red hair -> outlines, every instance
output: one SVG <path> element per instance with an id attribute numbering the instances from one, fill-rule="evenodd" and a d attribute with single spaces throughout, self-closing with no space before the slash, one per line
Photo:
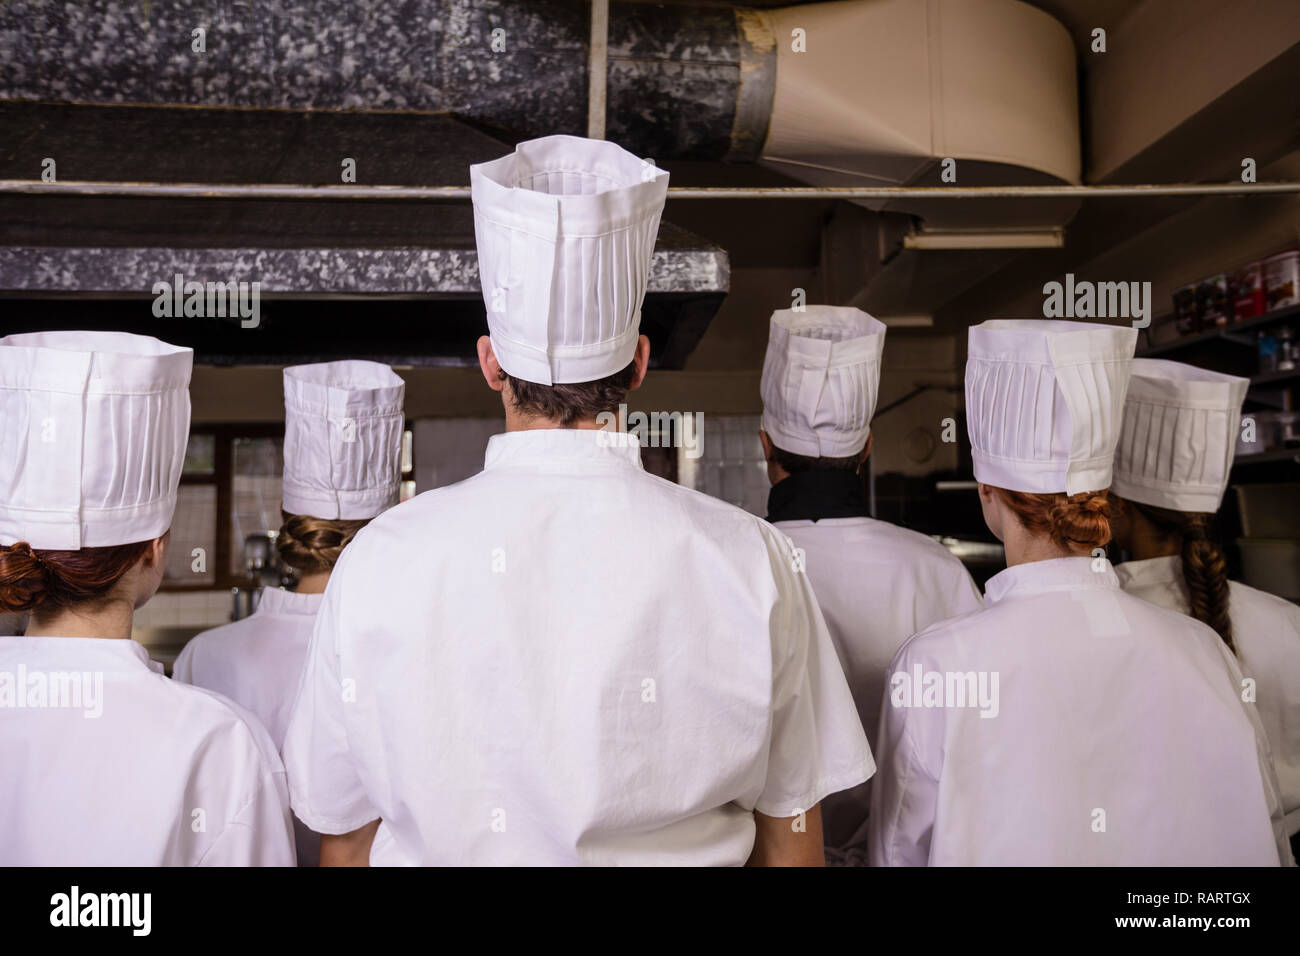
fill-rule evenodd
<path id="1" fill-rule="evenodd" d="M 1025 529 L 1037 535 L 1047 535 L 1056 544 L 1071 551 L 1089 553 L 1106 545 L 1111 538 L 1109 497 L 1107 491 L 1087 492 L 1068 497 L 1064 493 L 1050 494 L 1035 494 L 1018 492 L 991 486 L 993 490 L 1016 516 Z"/>
<path id="2" fill-rule="evenodd" d="M 0 611 L 15 613 L 37 610 L 46 613 L 89 602 L 101 601 L 110 593 L 126 573 L 148 553 L 151 541 L 70 551 L 52 550 L 34 550 L 25 542 L 0 547 Z"/>

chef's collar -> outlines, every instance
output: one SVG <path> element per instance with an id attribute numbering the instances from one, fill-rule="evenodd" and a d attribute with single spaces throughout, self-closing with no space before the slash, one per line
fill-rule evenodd
<path id="1" fill-rule="evenodd" d="M 13 636 L 0 638 L 0 651 L 7 657 L 15 657 L 21 662 L 47 670 L 63 668 L 80 671 L 127 672 L 148 671 L 164 674 L 163 664 L 151 660 L 145 647 L 134 640 L 126 639 L 79 638 L 44 636 Z"/>
<path id="2" fill-rule="evenodd" d="M 1120 585 L 1115 571 L 1105 558 L 1079 556 L 1030 562 L 1009 567 L 988 580 L 985 589 L 986 604 L 993 604 L 1009 597 L 1034 593 L 1064 590 L 1077 590 L 1091 587 L 1116 588 Z"/>
<path id="3" fill-rule="evenodd" d="M 276 588 L 263 588 L 255 613 L 259 614 L 298 615 L 314 616 L 319 612 L 323 598 L 323 593 L 303 594 Z"/>
<path id="4" fill-rule="evenodd" d="M 768 521 L 813 520 L 869 516 L 869 509 L 861 478 L 857 473 L 843 469 L 808 469 L 790 475 L 770 488 L 768 499 Z"/>
<path id="5" fill-rule="evenodd" d="M 1121 563 L 1114 569 L 1121 586 L 1127 590 L 1133 586 L 1144 586 L 1158 584 L 1182 583 L 1181 558 L 1177 555 L 1171 555 Z"/>
<path id="6" fill-rule="evenodd" d="M 485 459 L 485 470 L 520 465 L 571 465 L 583 468 L 596 466 L 619 465 L 641 468 L 640 445 L 636 434 L 599 429 L 528 429 L 494 435 L 489 439 Z"/>

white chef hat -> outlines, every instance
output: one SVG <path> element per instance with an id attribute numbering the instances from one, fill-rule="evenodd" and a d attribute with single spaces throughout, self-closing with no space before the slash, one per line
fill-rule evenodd
<path id="1" fill-rule="evenodd" d="M 857 308 L 809 304 L 804 311 L 782 310 L 773 313 L 761 383 L 764 428 L 778 449 L 809 457 L 848 457 L 859 453 L 866 444 L 877 397 L 886 325 Z"/>
<path id="2" fill-rule="evenodd" d="M 1137 333 L 1134 328 L 1052 320 L 992 320 L 970 328 L 965 381 L 967 416 L 976 479 L 982 483 L 1020 492 L 1073 494 L 1108 489 Z"/>
<path id="3" fill-rule="evenodd" d="M 147 336 L 101 331 L 59 331 L 11 335 L 0 339 L 0 545 L 23 541 L 40 550 L 72 550 L 134 543 L 162 536 L 171 525 L 187 442 L 190 417 L 189 383 L 194 352 Z"/>
<path id="4" fill-rule="evenodd" d="M 403 404 L 405 382 L 388 366 L 377 362 L 351 360 L 286 367 L 283 372 L 285 411 L 284 465 L 282 487 L 284 511 L 327 519 L 372 519 L 398 501 L 401 474 L 400 457 L 404 421 Z"/>
<path id="5" fill-rule="evenodd" d="M 1122 431 L 1116 454 L 1112 488 L 1117 494 L 1136 502 L 1180 511 L 1212 513 L 1218 510 L 1226 489 L 1241 418 L 1241 410 L 1250 382 L 1246 378 L 1226 375 L 1167 360 L 1135 359 L 1125 404 Z"/>
<path id="6" fill-rule="evenodd" d="M 668 182 L 668 173 L 611 143 L 564 135 L 555 135 L 520 143 L 512 154 L 470 168 L 479 269 L 493 350 L 502 368 L 514 377 L 546 385 L 592 381 L 620 371 L 632 361 L 639 333 L 640 315 Z"/>

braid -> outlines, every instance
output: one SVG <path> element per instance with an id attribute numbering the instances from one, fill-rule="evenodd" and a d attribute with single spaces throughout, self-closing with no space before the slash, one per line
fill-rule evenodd
<path id="1" fill-rule="evenodd" d="M 1208 535 L 1209 516 L 1204 514 L 1186 514 L 1182 550 L 1183 575 L 1188 588 L 1192 616 L 1213 628 L 1221 637 L 1230 650 L 1236 653 L 1232 637 L 1229 613 L 1229 589 L 1225 557 L 1217 544 Z"/>
<path id="2" fill-rule="evenodd" d="M 302 573 L 313 573 L 332 570 L 343 550 L 368 520 L 328 520 L 306 515 L 296 515 L 282 511 L 283 524 L 276 541 L 277 552 L 284 563 Z"/>
<path id="3" fill-rule="evenodd" d="M 1184 581 L 1187 589 L 1191 616 L 1213 628 L 1232 652 L 1236 654 L 1229 613 L 1230 595 L 1225 556 L 1211 533 L 1212 515 L 1177 511 L 1128 501 L 1162 533 L 1180 535 L 1182 543 L 1181 559 Z"/>

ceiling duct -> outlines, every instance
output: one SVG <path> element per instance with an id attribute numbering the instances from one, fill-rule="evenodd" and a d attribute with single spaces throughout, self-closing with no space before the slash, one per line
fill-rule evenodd
<path id="1" fill-rule="evenodd" d="M 952 159 L 956 186 L 1079 184 L 1081 167 L 1075 54 L 1072 39 L 1058 20 L 1017 0 L 877 0 L 813 4 L 767 11 L 757 17 L 776 44 L 776 79 L 768 132 L 760 155 L 763 164 L 808 182 L 823 185 L 942 185 L 942 161 Z M 928 228 L 978 228 L 989 210 L 976 203 L 913 203 L 900 199 L 872 207 L 922 216 Z M 1011 229 L 1063 225 L 1077 208 L 1077 200 L 997 204 L 999 226 Z M 801 51 L 798 31 L 808 38 Z"/>
<path id="2" fill-rule="evenodd" d="M 0 101 L 7 101 L 0 177 L 37 178 L 56 140 L 59 179 L 337 184 L 340 157 L 356 158 L 359 183 L 450 186 L 462 181 L 429 156 L 481 155 L 486 137 L 505 143 L 554 132 L 586 132 L 590 5 L 579 0 L 425 0 L 417 4 L 374 5 L 342 0 L 286 0 L 265 9 L 169 0 L 136 6 L 107 0 L 11 0 L 0 5 Z M 645 157 L 760 164 L 811 184 L 939 184 L 942 159 L 955 159 L 958 186 L 1079 182 L 1079 142 L 1074 51 L 1066 30 L 1049 15 L 1016 0 L 868 0 L 768 9 L 617 3 L 610 8 L 606 136 Z M 215 231 L 189 206 L 148 207 L 143 200 L 99 201 L 0 196 L 0 294 L 95 293 L 90 274 L 122 276 L 150 256 L 113 250 L 112 222 L 128 224 L 145 240 L 193 250 L 213 231 L 225 242 L 216 260 L 238 264 L 284 258 L 285 233 L 306 232 L 318 210 L 294 223 L 291 205 L 211 204 Z M 429 295 L 426 258 L 457 264 L 466 288 L 437 288 L 433 294 L 472 297 L 473 251 L 441 215 L 428 235 L 413 237 L 410 211 L 389 225 L 361 202 L 325 231 L 345 235 L 350 252 L 337 262 L 367 261 L 365 280 L 355 295 Z M 874 214 L 940 233 L 979 234 L 993 223 L 1019 234 L 1059 230 L 1077 209 L 1077 201 L 1009 200 L 912 204 L 898 200 L 871 205 Z M 678 363 L 702 331 L 701 294 L 718 301 L 728 288 L 725 253 L 681 235 L 676 250 L 697 249 L 688 287 L 675 288 L 682 271 L 664 265 L 656 294 L 693 296 L 688 335 L 668 333 Z M 297 258 L 282 294 L 352 294 L 326 254 Z M 979 253 L 904 249 L 897 223 L 882 229 L 877 262 L 863 264 L 864 278 L 900 258 L 959 256 L 965 264 L 988 261 L 989 243 Z M 392 233 L 418 249 L 407 266 L 392 268 L 381 260 Z M 101 253 L 85 248 L 77 202 L 91 222 L 105 225 Z M 881 289 L 924 287 L 924 267 L 912 264 Z M 934 304 L 893 298 L 875 304 L 881 311 L 929 311 Z M 113 128 L 139 130 L 136 141 L 86 139 L 86 133 Z M 974 280 L 949 266 L 944 274 L 949 295 Z M 205 50 L 193 52 L 193 30 L 205 30 Z M 147 288 L 153 273 L 124 280 Z"/>

